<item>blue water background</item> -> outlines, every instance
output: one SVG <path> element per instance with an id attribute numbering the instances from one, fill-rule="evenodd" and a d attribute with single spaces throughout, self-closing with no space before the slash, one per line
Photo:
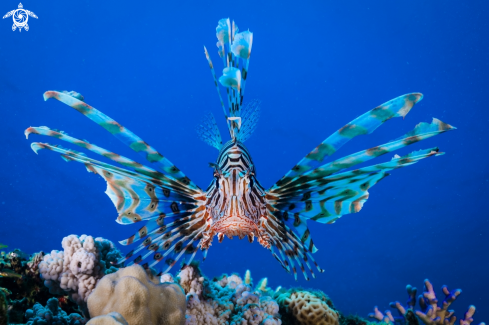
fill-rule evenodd
<path id="1" fill-rule="evenodd" d="M 353 139 L 333 157 L 340 157 L 397 138 L 413 128 L 417 123 L 436 117 L 459 128 L 405 149 L 399 153 L 438 146 L 445 154 L 397 171 L 370 190 L 370 198 L 359 214 L 346 215 L 333 225 L 309 224 L 318 251 L 314 257 L 326 271 L 315 280 L 307 283 L 300 274 L 296 283 L 260 244 L 226 239 L 219 245 L 216 239 L 202 268 L 207 277 L 250 269 L 255 281 L 268 276 L 270 287 L 299 285 L 324 290 L 342 311 L 366 316 L 376 304 L 384 311 L 390 301 L 406 302 L 405 284 L 411 284 L 421 289 L 424 278 L 432 280 L 439 293 L 441 285 L 463 289 L 463 294 L 453 306 L 460 318 L 470 303 L 477 306 L 476 322 L 489 321 L 489 291 L 488 166 L 488 62 L 489 2 L 483 1 L 191 1 L 157 2 L 111 1 L 24 1 L 24 8 L 33 11 L 40 19 L 29 18 L 30 31 L 11 32 L 12 18 L 0 20 L 0 142 L 2 150 L 0 180 L 0 242 L 30 252 L 61 249 L 61 238 L 71 234 L 101 236 L 116 242 L 129 236 L 141 226 L 123 226 L 115 223 L 116 211 L 105 192 L 106 184 L 99 176 L 87 173 L 83 165 L 63 162 L 57 154 L 43 150 L 36 156 L 29 147 L 32 141 L 60 142 L 34 135 L 27 141 L 23 133 L 28 126 L 50 126 L 142 162 L 140 157 L 86 117 L 55 100 L 44 102 L 41 94 L 48 90 L 75 90 L 83 94 L 87 102 L 123 124 L 159 150 L 201 187 L 206 189 L 213 175 L 207 163 L 215 160 L 218 152 L 198 139 L 194 130 L 205 112 L 214 112 L 224 138 L 228 139 L 217 95 L 202 47 L 206 45 L 219 72 L 222 67 L 216 48 L 215 28 L 220 18 L 234 18 L 240 29 L 255 33 L 245 100 L 262 99 L 262 114 L 257 131 L 246 144 L 252 154 L 262 185 L 270 187 L 313 148 L 344 124 L 383 102 L 409 92 L 422 92 L 426 97 L 403 119 L 390 120 L 371 135 Z M 18 2 L 9 0 L 0 2 L 1 15 L 17 7 Z M 390 161 L 392 153 L 374 162 Z"/>

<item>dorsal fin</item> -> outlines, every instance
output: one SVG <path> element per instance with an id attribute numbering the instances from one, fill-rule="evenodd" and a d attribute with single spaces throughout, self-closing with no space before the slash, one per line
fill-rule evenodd
<path id="1" fill-rule="evenodd" d="M 253 39 L 253 34 L 247 30 L 238 34 L 238 26 L 228 18 L 219 20 L 216 30 L 218 53 L 223 61 L 224 68 L 221 76 L 217 78 L 212 61 L 207 51 L 204 47 L 207 60 L 211 69 L 216 87 L 228 126 L 231 137 L 239 140 L 240 127 L 238 125 L 236 118 L 242 117 L 241 107 L 243 103 L 244 94 Z M 226 91 L 228 103 L 226 108 L 219 89 L 219 84 L 226 87 Z M 242 118 L 242 124 L 247 123 Z"/>
<path id="2" fill-rule="evenodd" d="M 243 108 L 241 114 L 242 124 L 237 137 L 239 141 L 244 143 L 252 134 L 256 128 L 258 121 L 260 113 L 260 109 L 259 104 L 260 106 L 261 101 L 257 100 L 253 100 L 249 103 Z"/>
<path id="3" fill-rule="evenodd" d="M 221 136 L 214 117 L 212 113 L 207 113 L 204 117 L 201 122 L 201 123 L 196 129 L 197 134 L 199 135 L 200 139 L 218 150 L 220 150 L 222 146 L 222 141 Z"/>

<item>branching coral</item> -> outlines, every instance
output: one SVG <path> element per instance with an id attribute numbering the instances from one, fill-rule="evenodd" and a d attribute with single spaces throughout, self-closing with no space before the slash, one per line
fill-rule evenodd
<path id="1" fill-rule="evenodd" d="M 369 317 L 393 325 L 395 321 L 400 321 L 405 322 L 409 325 L 418 325 L 420 320 L 427 325 L 452 325 L 456 322 L 456 317 L 453 310 L 448 310 L 449 306 L 455 301 L 457 297 L 461 294 L 462 290 L 458 289 L 450 291 L 446 285 L 442 286 L 442 290 L 445 296 L 441 306 L 438 306 L 438 300 L 434 291 L 433 286 L 427 278 L 424 283 L 424 287 L 425 291 L 418 298 L 418 300 L 421 310 L 414 310 L 416 303 L 416 297 L 417 289 L 409 285 L 406 287 L 408 295 L 408 300 L 406 306 L 397 301 L 390 303 L 390 307 L 396 309 L 401 317 L 394 317 L 389 309 L 384 313 L 380 312 L 377 306 L 374 309 L 374 313 L 369 314 Z M 460 319 L 460 325 L 470 325 L 473 320 L 472 316 L 475 314 L 475 306 L 470 306 L 463 319 Z M 484 323 L 479 324 L 484 325 Z"/>
<path id="2" fill-rule="evenodd" d="M 185 296 L 181 287 L 174 283 L 166 283 L 160 284 L 158 278 L 151 273 L 145 271 L 140 265 L 132 265 L 132 266 L 120 269 L 116 272 L 103 277 L 89 297 L 87 302 L 90 315 L 93 317 L 104 315 L 111 312 L 119 312 L 130 325 L 181 325 L 185 323 Z"/>
<path id="3" fill-rule="evenodd" d="M 266 294 L 272 290 L 263 290 L 253 289 L 250 284 L 252 279 L 248 270 L 247 274 L 248 284 L 241 279 L 236 273 L 229 276 L 225 275 L 210 281 L 203 276 L 197 264 L 185 265 L 181 272 L 177 275 L 177 279 L 184 289 L 187 297 L 186 325 L 257 325 L 261 324 L 266 325 L 282 325 L 278 312 L 280 308 L 274 299 Z"/>
<path id="4" fill-rule="evenodd" d="M 83 305 L 99 280 L 106 274 L 114 272 L 115 268 L 110 264 L 122 256 L 114 246 L 112 242 L 102 238 L 94 238 L 90 236 L 83 235 L 79 237 L 74 234 L 64 238 L 62 242 L 63 251 L 58 251 L 54 250 L 49 254 L 44 256 L 43 260 L 38 266 L 45 284 L 53 294 L 68 294 L 71 299 L 79 305 Z"/>
<path id="5" fill-rule="evenodd" d="M 27 320 L 27 325 L 82 325 L 86 323 L 86 321 L 81 315 L 74 313 L 69 315 L 60 308 L 58 304 L 58 300 L 56 298 L 52 298 L 47 301 L 46 307 L 44 307 L 38 303 L 35 304 L 32 309 L 28 309 L 26 312 L 25 317 Z"/>

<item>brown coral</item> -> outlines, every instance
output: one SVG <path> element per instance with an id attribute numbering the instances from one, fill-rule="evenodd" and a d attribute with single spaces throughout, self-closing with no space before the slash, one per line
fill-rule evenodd
<path id="1" fill-rule="evenodd" d="M 337 311 L 331 308 L 324 299 L 311 292 L 299 290 L 284 293 L 279 296 L 277 300 L 281 306 L 282 306 L 294 317 L 297 324 L 306 325 L 339 325 L 339 315 Z"/>
<path id="2" fill-rule="evenodd" d="M 138 264 L 118 270 L 117 272 L 105 276 L 100 280 L 95 289 L 88 298 L 88 307 L 91 317 L 103 315 L 113 312 L 117 312 L 121 314 L 128 323 L 132 325 L 183 325 L 185 322 L 185 310 L 186 302 L 185 295 L 182 289 L 178 284 L 172 283 L 167 283 L 159 284 L 159 279 L 151 274 L 148 275 L 146 271 Z"/>

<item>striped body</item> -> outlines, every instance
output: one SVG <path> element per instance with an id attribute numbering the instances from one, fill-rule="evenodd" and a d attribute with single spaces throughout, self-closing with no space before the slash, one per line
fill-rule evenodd
<path id="1" fill-rule="evenodd" d="M 229 239 L 236 235 L 241 239 L 247 236 L 251 243 L 256 236 L 261 244 L 266 247 L 270 246 L 269 239 L 261 225 L 266 217 L 265 191 L 255 177 L 255 169 L 248 151 L 242 142 L 231 140 L 225 144 L 221 150 L 214 168 L 214 179 L 207 190 L 206 213 L 208 230 L 204 232 L 201 247 L 205 249 L 210 246 L 212 238 L 217 235 L 220 243 L 226 235 Z"/>

